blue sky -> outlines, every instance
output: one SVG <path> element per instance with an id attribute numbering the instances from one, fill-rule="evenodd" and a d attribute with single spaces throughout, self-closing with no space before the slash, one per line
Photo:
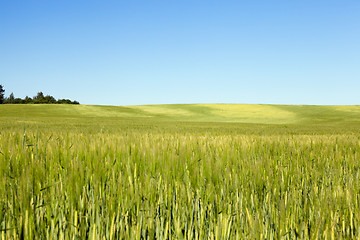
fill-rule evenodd
<path id="1" fill-rule="evenodd" d="M 282 104 L 360 104 L 360 1 L 318 0 L 282 0 L 268 1 L 156 0 L 109 1 L 105 0 L 36 0 L 10 1 L 0 0 L 0 84 L 4 85 L 7 97 L 13 91 L 16 97 L 34 96 L 39 90 L 58 98 L 70 98 L 84 104 L 119 105 L 186 103 L 247 103 Z"/>

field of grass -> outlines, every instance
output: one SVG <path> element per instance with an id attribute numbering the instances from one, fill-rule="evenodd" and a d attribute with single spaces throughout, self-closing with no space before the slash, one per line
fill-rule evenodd
<path id="1" fill-rule="evenodd" d="M 0 105 L 0 239 L 297 239 L 360 239 L 360 106 L 296 106 L 217 104 L 194 104 L 187 105 L 119 106 L 53 105 Z"/>

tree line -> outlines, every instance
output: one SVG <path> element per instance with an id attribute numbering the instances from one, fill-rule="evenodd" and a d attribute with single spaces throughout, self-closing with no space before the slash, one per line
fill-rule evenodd
<path id="1" fill-rule="evenodd" d="M 72 101 L 68 99 L 60 99 L 56 100 L 53 96 L 49 95 L 44 95 L 43 92 L 38 92 L 37 95 L 32 98 L 27 96 L 24 99 L 20 98 L 15 98 L 14 94 L 12 93 L 8 96 L 10 97 L 5 97 L 5 91 L 4 87 L 0 84 L 0 104 L 79 104 L 79 102 L 77 101 Z"/>

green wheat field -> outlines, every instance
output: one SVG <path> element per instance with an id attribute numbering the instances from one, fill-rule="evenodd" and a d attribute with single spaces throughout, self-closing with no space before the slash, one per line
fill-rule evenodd
<path id="1" fill-rule="evenodd" d="M 295 106 L 273 105 L 206 104 L 134 106 L 40 105 L 8 105 L 0 105 L 0 239 L 360 239 L 360 106 Z"/>

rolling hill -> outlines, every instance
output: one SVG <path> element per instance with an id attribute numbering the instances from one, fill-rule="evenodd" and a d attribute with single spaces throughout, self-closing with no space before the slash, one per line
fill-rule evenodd
<path id="1" fill-rule="evenodd" d="M 323 106 L 301 105 L 269 105 L 247 104 L 182 104 L 160 105 L 122 106 L 75 105 L 40 105 L 30 104 L 28 105 L 0 105 L 0 119 L 4 121 L 6 120 L 17 121 L 39 121 L 56 120 L 60 121 L 66 119 L 78 120 L 95 119 L 113 119 L 125 120 L 132 119 L 162 121 L 203 122 L 251 123 L 260 124 L 355 124 L 360 123 L 360 106 Z"/>

